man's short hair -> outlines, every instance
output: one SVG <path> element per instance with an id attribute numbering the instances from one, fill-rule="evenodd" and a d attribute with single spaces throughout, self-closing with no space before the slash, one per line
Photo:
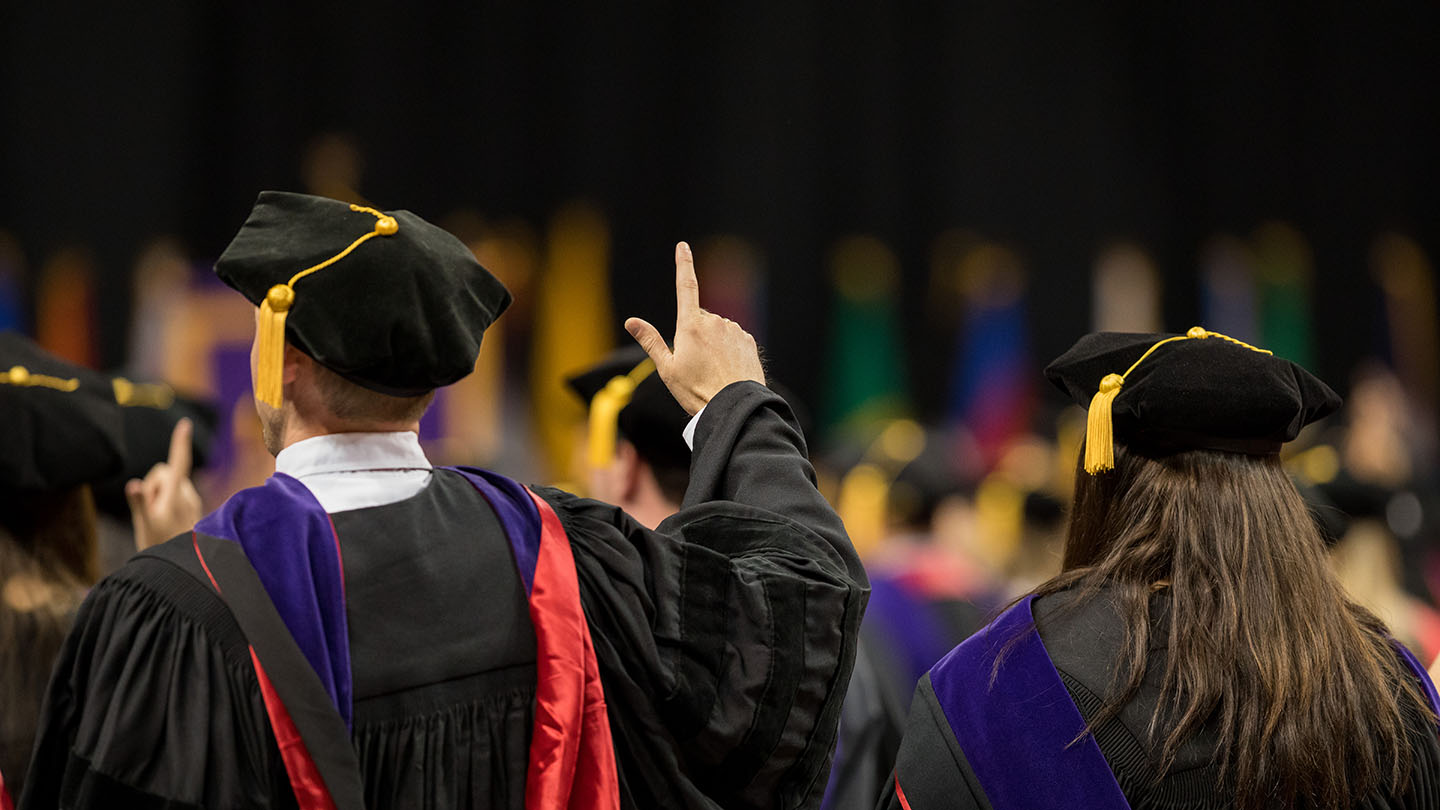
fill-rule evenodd
<path id="1" fill-rule="evenodd" d="M 345 421 L 376 422 L 408 422 L 420 420 L 436 395 L 434 391 L 411 397 L 392 396 L 373 391 L 356 384 L 317 363 L 315 367 L 315 383 L 322 403 L 337 418 Z"/>

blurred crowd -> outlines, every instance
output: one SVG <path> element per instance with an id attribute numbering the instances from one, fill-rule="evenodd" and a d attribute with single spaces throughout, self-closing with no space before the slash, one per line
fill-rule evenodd
<path id="1" fill-rule="evenodd" d="M 1060 570 L 1067 508 L 1085 421 L 1083 412 L 1046 393 L 1029 337 L 1045 327 L 1026 318 L 1027 275 L 1016 248 L 957 230 L 937 236 L 929 301 L 953 331 L 953 345 L 933 347 L 950 371 L 943 415 L 922 420 L 908 396 L 898 294 L 900 260 L 880 239 L 861 234 L 839 241 L 829 256 L 832 328 L 823 341 L 823 387 L 812 402 L 792 401 L 803 422 L 822 491 L 839 512 L 871 575 L 873 592 L 862 633 L 894 707 L 907 705 L 914 683 L 938 658 L 1008 604 Z M 1370 336 L 1374 358 L 1333 384 L 1348 391 L 1345 408 L 1286 447 L 1284 461 L 1330 543 L 1331 560 L 1346 589 L 1427 662 L 1440 653 L 1440 487 L 1436 425 L 1440 394 L 1440 345 L 1433 269 L 1417 242 L 1399 233 L 1377 234 L 1369 272 L 1385 311 L 1386 332 Z M 440 218 L 515 295 L 515 307 L 488 333 L 473 375 L 440 392 L 420 431 L 428 454 L 438 464 L 475 464 L 582 492 L 593 479 L 586 467 L 586 405 L 564 388 L 564 379 L 613 350 L 619 313 L 614 313 L 604 214 L 578 203 L 557 212 L 547 224 L 487 220 L 465 210 Z M 255 311 L 171 238 L 157 237 L 135 260 L 128 363 L 115 371 L 185 405 L 165 412 L 194 420 L 198 487 L 207 510 L 273 472 L 251 401 L 250 353 Z M 1326 280 L 1314 277 L 1305 236 L 1285 223 L 1271 221 L 1246 238 L 1217 238 L 1200 257 L 1198 294 L 1203 326 L 1265 347 L 1308 368 L 1316 364 L 1309 291 Z M 0 231 L 0 329 L 28 332 L 47 350 L 78 365 L 95 366 L 103 336 L 96 325 L 95 271 L 82 246 L 61 250 L 29 269 L 17 239 Z M 1191 325 L 1162 322 L 1161 275 L 1143 246 L 1121 242 L 1107 247 L 1092 262 L 1091 320 L 1095 331 L 1183 331 Z M 742 325 L 764 343 L 766 324 L 796 302 L 766 302 L 765 257 L 744 237 L 718 236 L 695 244 L 705 307 Z M 306 168 L 308 192 L 362 203 L 353 149 L 341 138 L 318 143 Z M 133 552 L 123 496 L 96 491 L 102 526 L 99 563 L 71 573 L 63 584 L 81 591 Z M 28 590 L 3 589 L 7 610 L 24 610 Z M 157 430 L 152 462 L 163 460 L 168 425 Z"/>

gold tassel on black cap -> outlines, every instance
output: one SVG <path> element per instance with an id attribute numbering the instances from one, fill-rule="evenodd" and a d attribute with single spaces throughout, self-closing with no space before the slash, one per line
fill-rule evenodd
<path id="1" fill-rule="evenodd" d="M 174 403 L 174 391 L 169 385 L 136 383 L 122 377 L 117 377 L 112 380 L 113 391 L 116 402 L 123 407 L 147 407 L 162 410 L 170 408 Z"/>
<path id="2" fill-rule="evenodd" d="M 301 279 L 342 259 L 362 243 L 375 236 L 389 236 L 398 232 L 398 223 L 395 218 L 375 209 L 351 204 L 351 211 L 370 213 L 377 218 L 374 229 L 358 238 L 342 251 L 327 260 L 297 273 L 285 283 L 271 287 L 259 308 L 257 360 L 257 399 L 277 409 L 283 404 L 283 363 L 285 339 L 285 321 L 295 299 L 294 285 Z"/>
<path id="3" fill-rule="evenodd" d="M 33 373 L 23 366 L 17 365 L 0 374 L 0 384 L 5 384 L 26 387 L 43 387 L 65 392 L 73 392 L 79 388 L 79 380 L 75 378 L 68 379 Z"/>
<path id="4" fill-rule="evenodd" d="M 1091 401 L 1088 412 L 1085 458 L 1085 471 L 1093 475 L 1114 468 L 1112 403 L 1125 382 L 1122 375 L 1111 373 L 1102 379 L 1097 392 Z"/>
<path id="5" fill-rule="evenodd" d="M 1163 339 L 1154 344 L 1122 374 L 1108 374 L 1102 379 L 1089 407 L 1088 413 L 1084 468 L 1087 473 L 1094 475 L 1114 468 L 1113 403 L 1131 372 L 1162 345 L 1172 342 L 1193 339 L 1219 338 L 1267 355 L 1272 353 L 1231 337 L 1196 326 L 1191 328 L 1185 336 L 1178 335 Z"/>
<path id="6" fill-rule="evenodd" d="M 619 414 L 630 402 L 638 385 L 656 370 L 654 361 L 648 357 L 627 374 L 614 377 L 593 397 L 589 411 L 589 441 L 588 445 L 589 463 L 595 469 L 605 468 L 613 461 L 617 440 Z"/>

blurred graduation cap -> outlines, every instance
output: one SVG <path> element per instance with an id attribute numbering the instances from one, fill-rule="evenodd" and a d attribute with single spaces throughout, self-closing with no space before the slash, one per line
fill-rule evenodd
<path id="1" fill-rule="evenodd" d="M 100 480 L 121 470 L 126 452 L 124 418 L 108 377 L 54 357 L 17 332 L 0 332 L 0 423 L 6 426 L 6 440 L 0 444 L 0 485 L 9 490 L 56 491 Z"/>
<path id="2" fill-rule="evenodd" d="M 116 401 L 120 406 L 125 446 L 121 469 L 115 474 L 97 482 L 92 486 L 97 507 L 115 516 L 128 519 L 130 511 L 124 492 L 125 483 L 132 478 L 143 478 L 155 464 L 167 460 L 174 427 L 183 418 L 192 422 L 191 445 L 193 469 L 202 469 L 208 463 L 218 424 L 218 411 L 210 404 L 176 394 L 167 384 L 139 383 L 117 376 L 110 381 Z"/>
<path id="3" fill-rule="evenodd" d="M 323 366 L 362 387 L 392 396 L 415 396 L 455 382 L 473 371 L 484 331 L 509 306 L 511 295 L 460 240 L 407 210 L 385 211 L 309 195 L 264 190 L 260 194 L 249 217 L 216 264 L 216 275 L 259 307 L 257 398 L 277 408 L 282 402 L 283 346 L 288 342 Z"/>
<path id="4" fill-rule="evenodd" d="M 655 370 L 654 364 L 636 344 L 614 350 L 597 364 L 567 379 L 566 383 L 588 408 L 590 425 L 588 455 L 590 465 L 599 468 L 608 466 L 613 460 L 617 439 L 623 438 L 632 443 L 643 458 L 654 466 L 689 469 L 691 452 L 682 436 L 690 417 L 672 396 Z"/>
<path id="5" fill-rule="evenodd" d="M 1331 480 L 1300 488 L 1316 517 L 1326 541 L 1331 544 L 1339 542 L 1355 521 L 1372 520 L 1381 523 L 1402 543 L 1413 543 L 1426 523 L 1424 500 L 1410 487 L 1388 485 L 1362 480 L 1343 469 Z"/>
<path id="6" fill-rule="evenodd" d="M 1113 468 L 1114 437 L 1150 452 L 1205 449 L 1251 454 L 1277 453 L 1283 443 L 1294 439 L 1302 427 L 1337 410 L 1341 398 L 1326 384 L 1295 363 L 1224 335 L 1195 326 L 1185 334 L 1095 333 L 1082 337 L 1072 348 L 1045 368 L 1046 377 L 1078 403 L 1089 407 L 1084 467 L 1091 475 Z"/>
<path id="7" fill-rule="evenodd" d="M 1042 529 L 1056 529 L 1064 524 L 1066 513 L 1065 505 L 1060 499 L 1045 491 L 1037 490 L 1026 492 L 1023 507 L 1023 516 L 1026 524 Z"/>

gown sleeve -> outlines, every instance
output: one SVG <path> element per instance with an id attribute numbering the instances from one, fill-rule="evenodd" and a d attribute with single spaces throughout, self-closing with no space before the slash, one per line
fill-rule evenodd
<path id="1" fill-rule="evenodd" d="M 61 807 L 222 808 L 294 806 L 243 636 L 221 601 L 182 570 L 146 552 L 95 587 L 79 611 L 74 629 L 62 649 L 43 706 L 36 750 L 20 807 L 24 810 Z"/>
<path id="2" fill-rule="evenodd" d="M 698 425 L 690 485 L 683 509 L 651 532 L 615 507 L 549 490 L 538 492 L 555 506 L 574 548 L 582 598 L 601 666 L 625 801 L 634 806 L 755 808 L 816 806 L 822 794 L 869 584 L 839 519 L 818 493 L 800 433 L 784 400 L 755 382 L 729 386 L 711 401 Z"/>

